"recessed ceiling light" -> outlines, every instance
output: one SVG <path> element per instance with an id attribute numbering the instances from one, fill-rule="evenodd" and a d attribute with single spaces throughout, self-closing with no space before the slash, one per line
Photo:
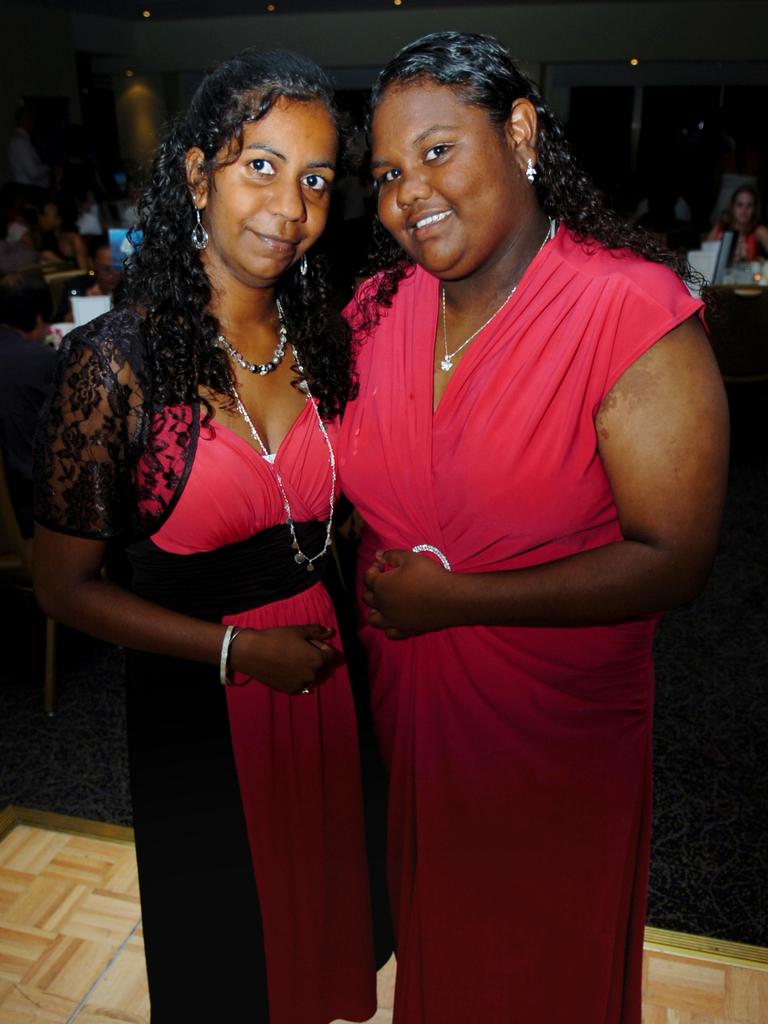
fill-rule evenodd
<path id="1" fill-rule="evenodd" d="M 629 62 L 631 66 L 638 66 L 639 64 L 639 59 L 636 57 L 632 57 Z"/>
<path id="2" fill-rule="evenodd" d="M 145 18 L 150 18 L 151 16 L 151 11 L 145 8 L 142 12 L 142 16 Z"/>
<path id="3" fill-rule="evenodd" d="M 125 76 L 129 78 L 134 76 L 134 71 L 131 69 L 126 69 L 125 72 Z"/>
<path id="4" fill-rule="evenodd" d="M 393 0 L 394 5 L 397 6 L 401 6 L 403 1 L 404 0 Z"/>
<path id="5" fill-rule="evenodd" d="M 268 4 L 267 5 L 267 11 L 271 13 L 276 11 L 276 5 L 272 3 Z"/>

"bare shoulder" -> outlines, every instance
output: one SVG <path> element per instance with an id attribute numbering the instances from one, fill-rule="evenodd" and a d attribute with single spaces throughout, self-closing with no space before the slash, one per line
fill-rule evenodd
<path id="1" fill-rule="evenodd" d="M 693 316 L 661 338 L 623 373 L 601 404 L 596 419 L 596 425 L 600 437 L 605 438 L 617 416 L 632 418 L 645 415 L 672 414 L 699 409 L 703 412 L 715 409 L 719 412 L 726 406 L 721 377 L 708 337 L 698 318 Z"/>

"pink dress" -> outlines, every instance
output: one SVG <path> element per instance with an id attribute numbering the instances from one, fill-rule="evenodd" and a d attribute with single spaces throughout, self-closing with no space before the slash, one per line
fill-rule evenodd
<path id="1" fill-rule="evenodd" d="M 371 661 L 373 719 L 390 773 L 389 870 L 398 962 L 394 1024 L 511 1024 L 639 1024 L 641 955 L 646 895 L 651 794 L 652 639 L 657 619 L 650 617 L 617 625 L 585 628 L 456 627 L 398 643 L 367 626 L 362 630 Z M 433 358 L 440 282 L 419 268 L 405 280 L 370 338 L 361 340 L 359 397 L 346 411 L 340 442 L 341 486 L 366 520 L 360 567 L 368 567 L 376 550 L 433 544 L 445 554 L 455 572 L 487 572 L 532 566 L 622 539 L 611 490 L 597 451 L 594 419 L 601 402 L 623 371 L 660 338 L 700 308 L 672 271 L 624 253 L 587 252 L 562 228 L 528 268 L 512 301 L 468 349 L 433 416 Z"/>
<path id="2" fill-rule="evenodd" d="M 362 1021 L 375 1011 L 374 967 L 370 933 L 369 899 L 364 847 L 355 712 L 346 667 L 341 666 L 308 696 L 288 696 L 256 681 L 235 678 L 237 685 L 226 688 L 232 746 L 262 920 L 270 1024 L 325 1024 L 340 1016 Z M 184 556 L 214 550 L 246 540 L 272 526 L 285 526 L 285 507 L 271 467 L 248 442 L 224 426 L 201 427 L 191 471 L 173 511 L 151 540 L 163 552 Z M 279 448 L 276 459 L 296 522 L 327 518 L 330 481 L 327 450 L 308 402 Z M 338 626 L 328 592 L 320 583 L 299 594 L 223 619 L 241 626 L 259 629 L 308 623 Z M 241 1020 L 266 1021 L 249 1005 L 243 1001 Z M 224 934 L 205 938 L 226 945 L 236 936 Z M 252 949 L 254 971 L 263 951 Z M 210 682 L 214 697 L 222 689 L 216 679 Z M 292 543 L 284 527 L 286 549 Z"/>

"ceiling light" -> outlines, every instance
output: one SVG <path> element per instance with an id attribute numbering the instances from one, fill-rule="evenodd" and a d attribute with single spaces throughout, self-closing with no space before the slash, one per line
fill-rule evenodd
<path id="1" fill-rule="evenodd" d="M 131 69 L 126 69 L 125 72 L 125 76 L 129 78 L 134 76 L 134 71 Z"/>
<path id="2" fill-rule="evenodd" d="M 145 8 L 142 12 L 142 16 L 146 19 L 151 17 L 151 11 Z"/>
<path id="3" fill-rule="evenodd" d="M 631 66 L 638 66 L 639 64 L 639 59 L 636 57 L 632 57 L 629 62 Z"/>
<path id="4" fill-rule="evenodd" d="M 271 13 L 276 11 L 276 5 L 272 3 L 268 4 L 267 4 L 266 10 Z"/>

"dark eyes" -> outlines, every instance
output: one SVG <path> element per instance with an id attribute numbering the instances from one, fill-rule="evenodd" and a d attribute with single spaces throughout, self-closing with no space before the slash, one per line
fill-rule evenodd
<path id="1" fill-rule="evenodd" d="M 314 172 L 305 175 L 301 180 L 303 185 L 311 191 L 319 193 L 323 193 L 330 188 L 330 181 L 322 175 Z M 247 162 L 249 166 L 258 176 L 267 177 L 273 176 L 277 173 L 274 164 L 266 158 L 255 158 Z"/>
<path id="2" fill-rule="evenodd" d="M 451 148 L 451 144 L 437 144 L 427 149 L 423 156 L 423 163 L 430 163 L 438 161 L 448 153 Z M 380 186 L 388 184 L 394 181 L 402 175 L 402 169 L 394 167 L 382 173 L 376 180 L 376 185 Z"/>
<path id="3" fill-rule="evenodd" d="M 256 158 L 248 162 L 249 166 L 259 174 L 270 175 L 276 174 L 273 164 L 268 160 L 264 158 Z"/>
<path id="4" fill-rule="evenodd" d="M 389 183 L 393 181 L 400 176 L 401 172 L 399 168 L 391 168 L 383 173 L 377 180 L 378 185 Z"/>
<path id="5" fill-rule="evenodd" d="M 320 175 L 315 173 L 311 173 L 302 178 L 305 185 L 312 190 L 320 192 L 326 190 L 329 186 L 329 181 Z"/>

